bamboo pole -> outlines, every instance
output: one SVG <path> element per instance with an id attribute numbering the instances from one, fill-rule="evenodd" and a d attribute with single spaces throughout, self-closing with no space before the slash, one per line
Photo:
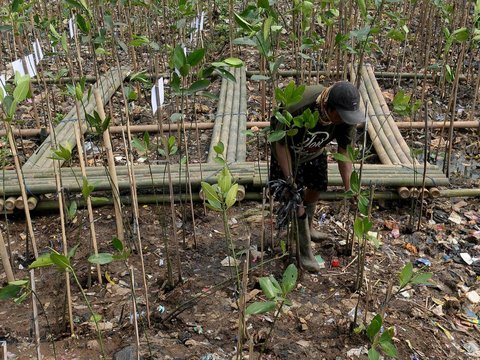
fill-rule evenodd
<path id="1" fill-rule="evenodd" d="M 34 197 L 35 196 L 30 196 L 27 200 L 29 211 L 34 210 L 38 203 L 38 198 Z"/>
<path id="2" fill-rule="evenodd" d="M 397 149 L 397 153 L 403 164 L 404 163 L 413 163 L 413 159 L 411 158 L 410 149 L 406 143 L 395 123 L 379 87 L 378 82 L 376 81 L 372 66 L 366 65 L 362 70 L 362 76 L 365 76 L 368 80 L 367 90 L 374 105 L 377 116 L 380 116 L 380 121 L 382 121 L 382 125 L 386 125 L 390 130 L 394 137 L 393 144 L 396 142 L 401 149 Z"/>
<path id="3" fill-rule="evenodd" d="M 16 145 L 13 135 L 11 131 L 11 126 L 9 122 L 5 122 L 6 130 L 11 152 L 14 159 L 15 169 L 17 176 L 18 183 L 20 188 L 20 193 L 24 202 L 24 209 L 27 225 L 28 231 L 32 244 L 35 258 L 38 258 L 38 253 L 35 235 L 34 233 L 33 226 L 27 202 L 27 194 L 24 182 L 23 181 L 22 170 L 17 152 Z"/>
<path id="4" fill-rule="evenodd" d="M 410 197 L 410 190 L 406 187 L 401 187 L 397 189 L 397 192 L 401 199 L 406 199 Z"/>
<path id="5" fill-rule="evenodd" d="M 40 136 L 40 134 L 44 132 L 49 133 L 48 129 L 20 129 L 16 128 L 11 130 L 15 136 L 26 138 Z M 142 133 L 146 132 L 153 133 L 159 133 L 160 131 L 158 125 L 147 125 L 130 125 L 130 129 L 131 133 Z M 471 121 L 454 121 L 453 126 L 456 129 L 473 129 L 480 128 L 480 121 L 473 120 Z M 394 122 L 399 129 L 425 129 L 425 122 L 416 121 L 414 122 Z M 214 128 L 215 123 L 187 123 L 183 126 L 185 130 L 209 130 Z M 435 129 L 448 128 L 450 125 L 450 121 L 445 122 L 441 121 L 428 121 L 427 126 L 430 129 Z M 269 121 L 259 121 L 257 122 L 246 122 L 246 128 L 248 129 L 253 127 L 264 128 L 271 126 Z M 180 125 L 178 124 L 162 124 L 162 132 L 170 132 L 177 131 Z M 111 126 L 109 129 L 111 134 L 120 134 L 127 129 L 123 126 Z M 6 136 L 6 130 L 0 130 L 0 136 Z M 93 133 L 92 131 L 87 129 L 86 133 L 89 134 Z M 363 128 L 363 124 L 359 124 L 357 128 Z M 239 161 L 246 161 L 244 159 Z"/>
<path id="6" fill-rule="evenodd" d="M 13 211 L 15 208 L 16 197 L 13 196 L 6 198 L 4 206 L 7 211 Z"/>
<path id="7" fill-rule="evenodd" d="M 0 198 L 0 211 L 1 213 L 4 209 L 4 206 L 5 202 L 4 198 Z"/>
<path id="8" fill-rule="evenodd" d="M 247 128 L 247 100 L 246 77 L 246 73 L 245 68 L 241 67 L 241 89 L 239 115 L 239 132 L 237 135 L 236 158 L 236 161 L 245 162 L 246 160 L 246 134 L 245 132 Z"/>
<path id="9" fill-rule="evenodd" d="M 4 240 L 2 231 L 0 231 L 0 254 L 2 261 L 3 268 L 5 272 L 7 278 L 7 282 L 11 282 L 15 281 L 15 279 L 10 262 L 10 261 L 7 250 Z"/>
<path id="10" fill-rule="evenodd" d="M 226 136 L 222 140 L 222 141 L 226 147 L 226 159 L 228 162 L 232 162 L 236 160 L 237 147 L 237 143 L 239 128 L 240 97 L 241 79 L 241 74 L 239 68 L 234 68 L 234 72 L 236 80 L 235 85 L 233 89 L 233 93 L 227 94 L 231 102 L 231 111 L 229 115 L 228 115 L 230 119 L 228 128 L 226 130 Z"/>
<path id="11" fill-rule="evenodd" d="M 374 142 L 375 149 L 382 163 L 387 164 L 393 163 L 394 164 L 400 164 L 401 162 L 392 145 L 388 137 L 390 135 L 382 127 L 380 123 L 372 106 L 368 106 L 367 112 L 369 116 L 371 126 L 368 127 L 369 134 L 373 143 L 373 139 L 377 138 L 379 139 L 381 148 L 377 148 Z M 361 82 L 359 90 L 361 94 L 364 101 L 368 101 L 368 103 L 371 103 L 364 82 Z M 385 158 L 385 153 L 388 158 L 389 159 Z"/>
<path id="12" fill-rule="evenodd" d="M 117 238 L 123 242 L 124 240 L 124 230 L 123 221 L 120 198 L 118 181 L 110 136 L 108 128 L 103 132 L 103 137 L 104 145 L 107 156 L 109 175 L 111 180 L 111 184 L 112 196 L 115 199 L 114 204 L 115 214 L 115 218 L 117 233 Z M 95 88 L 94 95 L 97 106 L 98 111 L 101 121 L 104 121 L 106 117 L 105 114 L 103 104 L 99 90 Z"/>
<path id="13" fill-rule="evenodd" d="M 215 123 L 213 129 L 213 133 L 212 133 L 208 156 L 207 158 L 207 162 L 212 162 L 215 157 L 214 147 L 220 140 L 221 136 L 221 132 L 226 111 L 225 112 L 225 108 L 227 89 L 230 83 L 227 79 L 223 79 L 222 81 L 219 100 L 217 111 L 215 118 Z"/>

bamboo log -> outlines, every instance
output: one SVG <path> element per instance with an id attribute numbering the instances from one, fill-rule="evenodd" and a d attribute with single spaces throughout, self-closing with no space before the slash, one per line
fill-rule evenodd
<path id="1" fill-rule="evenodd" d="M 246 160 L 246 134 L 245 132 L 247 128 L 247 100 L 246 77 L 246 73 L 245 68 L 242 68 L 241 75 L 241 85 L 240 106 L 239 113 L 240 111 L 239 120 L 239 132 L 237 135 L 237 142 L 236 161 L 245 162 Z"/>
<path id="2" fill-rule="evenodd" d="M 34 210 L 38 203 L 38 198 L 32 196 L 27 199 L 27 201 L 29 210 Z"/>
<path id="3" fill-rule="evenodd" d="M 24 138 L 35 137 L 40 135 L 42 131 L 49 135 L 48 129 L 40 129 L 36 128 L 32 129 L 24 129 L 17 128 L 12 130 L 14 135 Z M 159 125 L 146 125 L 131 125 L 130 127 L 131 133 L 143 133 L 147 132 L 152 133 L 159 133 Z M 480 128 L 480 121 L 472 120 L 474 121 L 454 121 L 453 127 L 456 129 L 471 129 Z M 184 130 L 209 130 L 214 128 L 214 123 L 208 122 L 210 123 L 188 123 L 184 124 Z M 425 129 L 425 122 L 416 121 L 418 122 L 394 122 L 399 129 Z M 446 122 L 440 121 L 427 121 L 427 128 L 432 129 L 437 129 L 448 128 L 450 125 L 450 121 Z M 261 129 L 270 126 L 270 122 L 266 121 L 259 121 L 255 122 L 246 122 L 246 129 L 257 127 Z M 161 130 L 164 132 L 173 132 L 178 130 L 180 124 L 163 124 Z M 110 126 L 110 134 L 120 134 L 126 130 L 125 126 Z M 0 137 L 6 135 L 6 130 L 0 130 Z M 87 129 L 86 134 L 94 133 L 91 130 Z M 359 124 L 357 128 L 363 128 L 364 124 Z M 244 159 L 239 161 L 246 161 Z"/>
<path id="4" fill-rule="evenodd" d="M 103 104 L 109 100 L 123 80 L 131 70 L 123 67 L 121 71 L 113 70 L 104 75 L 94 89 L 98 91 L 102 90 Z M 75 140 L 73 126 L 77 121 L 77 112 L 76 107 L 73 107 L 62 121 L 54 130 L 57 144 L 69 143 L 75 147 Z M 24 165 L 24 168 L 30 167 L 47 168 L 53 167 L 53 161 L 50 157 L 52 138 L 50 134 L 49 136 L 28 160 Z M 85 105 L 85 112 L 90 113 L 94 111 L 95 107 L 95 102 L 88 99 L 88 93 L 86 93 L 82 101 Z M 85 116 L 82 116 L 81 122 L 82 124 L 82 131 L 86 131 L 86 123 Z"/>
<path id="5" fill-rule="evenodd" d="M 235 90 L 238 82 L 233 83 L 228 80 L 224 81 L 228 81 L 228 85 L 226 95 L 225 93 L 226 98 L 224 108 L 224 112 L 222 116 L 222 126 L 220 134 L 220 140 L 223 144 L 225 149 L 224 156 L 226 157 L 227 155 L 229 143 L 230 125 L 232 121 L 233 108 L 233 104 L 235 95 Z"/>
<path id="6" fill-rule="evenodd" d="M 378 119 L 372 106 L 368 106 L 367 112 L 370 120 L 370 126 L 368 127 L 370 138 L 373 140 L 376 136 L 380 140 L 381 148 L 375 147 L 375 142 L 374 145 L 375 149 L 382 163 L 387 164 L 393 163 L 394 164 L 400 164 L 401 162 L 392 146 L 390 141 L 387 136 L 389 135 L 382 127 Z M 362 82 L 359 89 L 363 99 L 370 103 L 368 94 L 364 83 Z M 382 155 L 379 155 L 383 153 L 382 148 L 384 149 L 384 153 L 388 156 L 388 160 Z"/>
<path id="7" fill-rule="evenodd" d="M 2 198 L 0 198 L 0 211 L 1 213 L 4 209 L 5 200 Z"/>
<path id="8" fill-rule="evenodd" d="M 368 128 L 368 133 L 378 156 L 381 162 L 388 165 L 392 164 L 392 162 L 380 140 L 379 136 L 377 134 L 376 127 L 369 125 Z M 368 98 L 365 94 L 360 91 L 360 99 L 361 97 L 360 107 L 363 113 L 368 115 L 371 113 L 370 108 L 368 105 Z M 352 68 L 350 71 L 351 75 L 351 81 L 355 84 L 355 72 Z M 369 123 L 371 122 L 370 115 L 368 118 Z M 365 104 L 367 104 L 367 109 L 365 108 Z"/>
<path id="9" fill-rule="evenodd" d="M 393 133 L 395 138 L 404 154 L 404 158 L 407 160 L 403 163 L 412 163 L 413 161 L 410 149 L 402 136 L 386 103 L 378 83 L 373 72 L 372 66 L 366 65 L 365 67 L 367 75 L 372 86 L 373 93 L 370 95 L 377 98 L 377 103 L 379 106 L 378 110 L 377 115 L 383 114 L 383 117 L 387 123 Z M 361 70 L 364 72 L 364 69 Z"/>
<path id="10" fill-rule="evenodd" d="M 0 256 L 2 260 L 3 269 L 4 269 L 7 278 L 7 282 L 11 282 L 15 281 L 15 280 L 7 250 L 4 240 L 2 231 L 0 231 Z"/>
<path id="11" fill-rule="evenodd" d="M 4 206 L 7 211 L 13 211 L 15 208 L 16 197 L 15 197 L 11 196 L 13 197 L 8 197 L 5 201 L 5 202 Z"/>
<path id="12" fill-rule="evenodd" d="M 410 190 L 410 194 L 411 198 L 418 198 L 420 194 L 420 190 L 419 189 L 415 187 L 411 187 Z"/>
<path id="13" fill-rule="evenodd" d="M 222 81 L 219 101 L 215 118 L 215 123 L 213 129 L 209 151 L 207 158 L 207 162 L 212 162 L 215 156 L 214 146 L 220 141 L 221 133 L 225 111 L 225 104 L 226 100 L 227 88 L 229 86 L 229 82 L 227 79 L 223 79 Z"/>
<path id="14" fill-rule="evenodd" d="M 22 196 L 19 196 L 15 201 L 15 207 L 20 210 L 23 210 L 24 208 L 24 202 Z"/>
<path id="15" fill-rule="evenodd" d="M 430 188 L 430 195 L 432 189 L 437 189 L 440 197 L 450 198 L 451 197 L 476 197 L 480 196 L 480 189 L 454 189 L 450 190 L 446 189 Z M 146 194 L 137 196 L 139 204 L 164 204 L 169 202 L 170 198 L 168 194 L 155 194 Z M 345 198 L 344 191 L 329 191 L 327 192 L 321 192 L 318 199 L 327 201 L 342 200 Z M 376 191 L 374 194 L 374 200 L 402 200 L 396 191 Z M 36 208 L 37 212 L 47 211 L 49 212 L 58 208 L 58 202 L 53 200 L 41 200 Z M 103 206 L 111 206 L 113 203 L 112 199 L 106 198 L 95 198 L 92 202 L 92 206 L 96 207 Z M 245 200 L 250 201 L 257 201 L 262 200 L 262 194 L 258 191 L 249 191 L 245 193 Z M 177 202 L 183 202 L 189 200 L 188 194 L 176 194 L 173 199 Z M 122 196 L 122 203 L 129 204 L 132 199 L 128 196 Z M 198 202 L 203 201 L 198 194 L 192 194 L 192 200 Z M 77 201 L 79 209 L 86 206 L 82 198 Z"/>
<path id="16" fill-rule="evenodd" d="M 228 94 L 229 99 L 232 99 L 232 105 L 231 109 L 229 127 L 226 134 L 227 139 L 225 139 L 228 145 L 226 148 L 226 158 L 228 162 L 232 162 L 236 160 L 237 146 L 237 142 L 239 130 L 240 107 L 241 87 L 241 68 L 235 68 L 235 76 L 236 80 L 233 94 Z"/>
<path id="17" fill-rule="evenodd" d="M 386 134 L 388 140 L 395 151 L 401 163 L 405 164 L 413 161 L 410 156 L 410 151 L 399 131 L 396 127 L 389 112 L 388 107 L 385 110 L 382 106 L 382 99 L 385 104 L 384 100 L 375 78 L 372 79 L 368 70 L 369 68 L 366 64 L 361 71 L 363 80 L 371 103 L 381 128 Z M 405 154 L 405 148 L 407 148 L 407 154 Z M 388 113 L 384 112 L 388 110 Z"/>
<path id="18" fill-rule="evenodd" d="M 438 198 L 441 194 L 441 193 L 439 189 L 435 187 L 431 187 L 429 190 L 429 193 L 432 198 Z"/>
<path id="19" fill-rule="evenodd" d="M 399 193 L 400 198 L 405 199 L 409 198 L 410 196 L 410 190 L 406 187 L 401 187 L 397 189 L 398 195 Z"/>

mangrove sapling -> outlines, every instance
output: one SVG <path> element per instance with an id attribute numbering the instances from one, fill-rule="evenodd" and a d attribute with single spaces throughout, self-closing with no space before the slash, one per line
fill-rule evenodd
<path id="1" fill-rule="evenodd" d="M 269 340 L 270 340 L 277 321 L 284 305 L 290 306 L 291 302 L 288 297 L 295 287 L 298 276 L 298 270 L 294 264 L 290 264 L 286 269 L 283 275 L 281 283 L 278 282 L 273 275 L 266 277 L 262 277 L 258 280 L 263 293 L 267 299 L 267 301 L 261 302 L 255 302 L 248 306 L 246 310 L 247 315 L 261 314 L 276 310 L 272 324 L 260 352 L 259 359 L 261 359 L 263 353 L 267 348 Z"/>
<path id="2" fill-rule="evenodd" d="M 23 179 L 23 174 L 12 129 L 12 125 L 18 105 L 30 96 L 30 77 L 27 75 L 22 76 L 17 72 L 15 75 L 15 86 L 12 95 L 6 94 L 0 87 L 0 97 L 1 109 L 4 113 L 4 122 L 11 153 L 13 157 L 18 180 L 24 205 L 24 208 L 28 231 L 28 234 L 32 243 L 35 258 L 38 258 L 38 253 L 35 235 L 33 230 L 33 226 L 28 205 L 28 200 L 26 188 Z"/>
<path id="3" fill-rule="evenodd" d="M 51 342 L 54 358 L 57 359 L 56 349 L 55 342 L 53 337 L 53 333 L 46 310 L 38 296 L 37 292 L 32 284 L 34 279 L 32 276 L 30 280 L 26 279 L 19 280 L 15 281 L 10 281 L 7 285 L 0 289 L 0 300 L 12 300 L 16 304 L 20 304 L 24 302 L 32 294 L 32 302 L 34 297 L 36 301 L 39 304 L 46 321 L 48 331 L 50 335 L 46 338 Z"/>
<path id="4" fill-rule="evenodd" d="M 240 278 L 239 263 L 237 259 L 237 255 L 234 242 L 231 235 L 228 217 L 228 210 L 235 204 L 238 190 L 238 185 L 233 179 L 225 159 L 224 152 L 224 143 L 220 142 L 213 148 L 217 155 L 215 161 L 223 166 L 217 177 L 217 183 L 212 185 L 203 181 L 201 183 L 203 194 L 207 202 L 206 206 L 213 210 L 221 213 L 223 222 L 225 238 L 228 253 L 228 249 L 230 249 L 232 256 L 227 256 L 229 268 L 233 266 L 235 270 L 236 286 L 236 291 L 241 296 L 235 296 L 239 313 L 239 335 L 242 339 L 239 339 L 239 344 L 243 344 L 243 338 L 246 334 L 242 329 L 246 331 L 244 314 L 245 316 L 244 306 L 242 307 L 241 301 L 245 294 L 246 288 L 242 287 L 242 283 Z M 241 351 L 239 346 L 237 358 Z"/>
<path id="5" fill-rule="evenodd" d="M 387 289 L 384 301 L 381 306 L 380 313 L 376 314 L 367 327 L 362 324 L 354 330 L 359 333 L 365 330 L 370 342 L 370 348 L 368 352 L 369 360 L 379 360 L 381 351 L 384 355 L 396 358 L 398 353 L 396 347 L 393 342 L 394 328 L 390 327 L 382 331 L 386 311 L 391 301 L 399 294 L 409 290 L 418 285 L 429 285 L 429 281 L 433 274 L 426 272 L 414 272 L 412 263 L 407 263 L 398 276 L 398 284 L 394 291 L 393 283 L 391 280 L 387 285 Z"/>
<path id="6" fill-rule="evenodd" d="M 137 321 L 140 317 L 137 308 L 137 304 L 134 286 L 133 267 L 128 265 L 128 259 L 130 255 L 130 251 L 124 247 L 124 244 L 117 238 L 112 239 L 112 245 L 115 250 L 115 254 L 109 253 L 100 253 L 92 255 L 88 258 L 89 262 L 98 266 L 108 264 L 114 261 L 123 261 L 126 267 L 130 273 L 130 290 L 132 298 L 132 320 L 133 320 L 136 338 L 137 352 L 137 356 L 139 356 L 140 348 L 139 333 Z M 146 337 L 148 335 L 145 333 Z M 148 336 L 147 341 L 148 343 Z"/>
<path id="7" fill-rule="evenodd" d="M 41 256 L 34 261 L 29 267 L 29 269 L 33 269 L 47 267 L 54 265 L 58 271 L 63 272 L 67 274 L 71 274 L 80 291 L 85 302 L 91 314 L 91 319 L 95 324 L 95 329 L 96 327 L 98 341 L 103 359 L 107 359 L 104 347 L 102 333 L 99 322 L 102 316 L 94 312 L 91 304 L 87 297 L 85 292 L 78 278 L 75 270 L 71 261 L 75 254 L 78 247 L 78 244 L 72 248 L 66 254 L 62 254 L 52 249 L 52 251 Z M 69 299 L 69 309 L 72 306 L 71 299 Z M 72 330 L 72 336 L 74 333 L 72 328 Z"/>

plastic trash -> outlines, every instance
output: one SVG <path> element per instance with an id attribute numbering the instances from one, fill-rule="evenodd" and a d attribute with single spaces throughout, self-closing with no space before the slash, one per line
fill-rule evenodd
<path id="1" fill-rule="evenodd" d="M 333 260 L 332 258 L 331 265 L 331 266 L 337 268 L 335 267 L 340 267 L 340 263 L 339 259 L 335 258 Z"/>
<path id="2" fill-rule="evenodd" d="M 165 306 L 161 305 L 159 305 L 157 309 L 161 315 L 162 314 L 165 313 L 166 309 Z"/>
<path id="3" fill-rule="evenodd" d="M 420 259 L 416 259 L 414 263 L 415 265 L 420 267 L 423 266 L 430 267 L 431 265 L 431 261 L 425 258 L 418 258 Z"/>

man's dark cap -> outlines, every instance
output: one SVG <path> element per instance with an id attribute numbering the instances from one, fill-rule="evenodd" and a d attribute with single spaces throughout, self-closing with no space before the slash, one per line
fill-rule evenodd
<path id="1" fill-rule="evenodd" d="M 364 113 L 360 109 L 360 96 L 356 87 L 348 81 L 341 81 L 334 84 L 331 88 L 329 93 L 327 102 L 330 107 L 335 108 L 343 121 L 345 123 L 349 125 L 357 125 L 366 121 Z"/>

